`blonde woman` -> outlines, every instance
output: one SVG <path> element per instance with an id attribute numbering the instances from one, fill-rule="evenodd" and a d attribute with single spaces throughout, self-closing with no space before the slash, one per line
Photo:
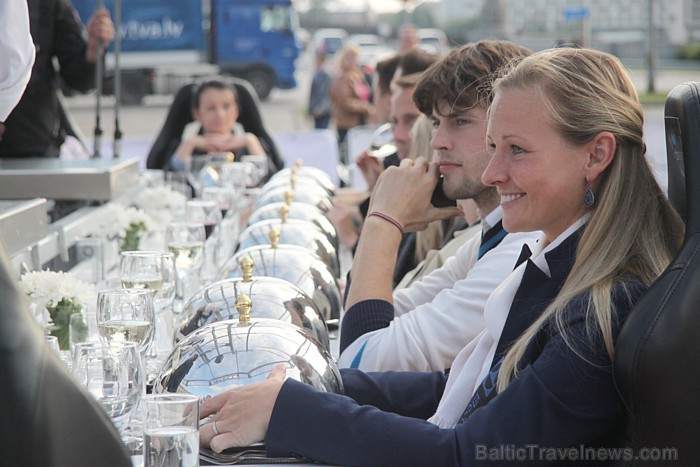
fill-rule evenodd
<path id="1" fill-rule="evenodd" d="M 371 89 L 364 74 L 360 68 L 358 60 L 360 53 L 359 48 L 353 45 L 345 45 L 339 53 L 339 74 L 335 79 L 331 88 L 331 109 L 333 120 L 335 121 L 338 134 L 338 141 L 342 149 L 341 153 L 345 158 L 344 145 L 345 138 L 349 129 L 367 123 L 374 110 L 371 100 Z M 347 162 L 344 158 L 342 162 Z"/>
<path id="2" fill-rule="evenodd" d="M 497 188 L 502 203 L 504 226 L 511 231 L 540 230 L 544 233 L 535 249 L 492 294 L 485 306 L 486 329 L 460 352 L 449 373 L 371 373 L 343 370 L 345 396 L 321 393 L 304 384 L 284 378 L 284 367 L 275 368 L 266 382 L 229 391 L 203 403 L 202 416 L 214 415 L 219 434 L 215 436 L 210 425 L 200 428 L 200 441 L 218 451 L 231 445 L 248 445 L 264 439 L 268 455 L 296 454 L 336 465 L 472 465 L 491 459 L 496 466 L 507 462 L 506 452 L 519 453 L 517 460 L 529 466 L 572 460 L 584 447 L 596 457 L 599 447 L 614 446 L 625 415 L 622 402 L 612 380 L 611 360 L 618 329 L 641 294 L 660 275 L 681 245 L 684 227 L 656 182 L 644 154 L 642 111 L 631 80 L 616 57 L 588 49 L 551 49 L 527 57 L 495 83 L 487 130 L 487 143 L 493 155 L 482 179 Z M 421 212 L 423 222 L 439 218 L 441 210 L 429 207 L 425 199 L 437 176 L 437 167 L 420 159 L 386 171 L 375 188 L 410 186 L 395 194 L 406 202 L 390 211 L 375 201 L 370 210 L 385 215 L 367 218 L 385 225 L 385 235 L 399 235 L 399 230 L 386 216 L 408 230 Z"/>

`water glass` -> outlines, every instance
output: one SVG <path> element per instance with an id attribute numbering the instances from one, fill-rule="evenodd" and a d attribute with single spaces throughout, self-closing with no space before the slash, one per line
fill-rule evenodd
<path id="1" fill-rule="evenodd" d="M 84 312 L 71 315 L 69 323 L 69 342 L 71 351 L 75 351 L 77 344 L 84 342 L 99 342 L 99 336 L 97 326 L 97 316 L 96 312 Z"/>
<path id="2" fill-rule="evenodd" d="M 107 344 L 100 342 L 86 342 L 76 344 L 73 360 L 72 371 L 74 376 L 102 406 L 120 432 L 128 426 L 130 418 L 138 404 L 142 394 L 145 389 L 140 355 L 136 344 L 131 342 L 114 342 Z"/>
<path id="3" fill-rule="evenodd" d="M 46 335 L 45 338 L 46 343 L 49 348 L 56 356 L 60 358 L 60 349 L 58 339 L 56 336 L 48 335 Z"/>
<path id="4" fill-rule="evenodd" d="M 195 467 L 199 465 L 199 436 L 198 432 L 199 414 L 199 398 L 193 395 L 167 393 L 147 396 L 143 397 L 143 431 L 144 435 L 143 454 L 145 467 Z"/>

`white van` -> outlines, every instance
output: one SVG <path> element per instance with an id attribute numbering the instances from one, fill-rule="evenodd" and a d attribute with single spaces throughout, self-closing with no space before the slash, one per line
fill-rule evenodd
<path id="1" fill-rule="evenodd" d="M 422 28 L 418 29 L 419 47 L 429 52 L 438 53 L 444 53 L 448 51 L 450 47 L 446 35 L 442 30 L 433 28 Z"/>

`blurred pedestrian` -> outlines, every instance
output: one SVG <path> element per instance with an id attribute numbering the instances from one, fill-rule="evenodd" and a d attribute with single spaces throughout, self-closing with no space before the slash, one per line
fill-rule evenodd
<path id="1" fill-rule="evenodd" d="M 417 47 L 419 43 L 419 38 L 418 31 L 415 25 L 407 23 L 400 26 L 398 31 L 398 35 L 399 47 L 400 52 L 406 52 Z"/>
<path id="2" fill-rule="evenodd" d="M 333 78 L 330 73 L 326 70 L 326 63 L 327 53 L 324 48 L 320 47 L 315 53 L 315 72 L 313 77 L 309 96 L 308 109 L 308 114 L 314 119 L 314 128 L 319 129 L 323 129 L 328 128 L 331 117 L 331 99 L 330 95 Z"/>
<path id="3" fill-rule="evenodd" d="M 360 68 L 358 60 L 360 52 L 356 46 L 346 45 L 341 49 L 339 61 L 340 73 L 333 83 L 331 91 L 332 114 L 335 121 L 338 134 L 338 140 L 342 163 L 347 164 L 347 152 L 345 146 L 345 141 L 348 130 L 354 127 L 366 124 L 374 111 L 374 107 L 371 102 L 371 90 L 363 72 Z"/>

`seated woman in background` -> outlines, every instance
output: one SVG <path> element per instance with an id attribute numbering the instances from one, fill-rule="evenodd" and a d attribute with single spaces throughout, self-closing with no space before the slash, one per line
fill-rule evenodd
<path id="1" fill-rule="evenodd" d="M 227 152 L 232 152 L 237 156 L 248 155 L 267 155 L 257 137 L 252 133 L 246 133 L 237 121 L 239 115 L 236 92 L 233 86 L 221 80 L 210 80 L 202 83 L 198 86 L 193 95 L 192 114 L 195 121 L 185 127 L 182 140 L 171 159 L 171 168 L 175 170 L 185 170 L 190 166 L 193 155 Z"/>
<path id="2" fill-rule="evenodd" d="M 366 374 L 356 370 L 342 370 L 345 395 L 322 393 L 307 385 L 284 377 L 284 367 L 279 365 L 265 382 L 232 390 L 203 402 L 201 416 L 214 419 L 200 428 L 200 442 L 217 450 L 264 440 L 268 455 L 300 455 L 327 463 L 345 465 L 473 465 L 487 459 L 486 454 L 505 445 L 520 450 L 532 445 L 549 448 L 607 447 L 615 444 L 626 413 L 613 381 L 611 359 L 619 328 L 641 294 L 665 269 L 683 242 L 683 224 L 662 193 L 644 155 L 643 116 L 634 86 L 618 60 L 609 54 L 587 49 L 551 49 L 524 58 L 495 83 L 487 130 L 487 146 L 493 154 L 482 178 L 485 183 L 496 186 L 501 197 L 504 227 L 511 232 L 540 230 L 544 233 L 537 246 L 491 295 L 484 310 L 487 327 L 456 357 L 448 377 L 442 373 L 393 372 Z M 406 201 L 399 206 L 372 204 L 370 212 L 381 212 L 409 230 L 420 218 L 423 223 L 439 218 L 440 211 L 427 203 L 439 168 L 420 158 L 386 170 L 376 189 L 385 183 L 408 187 L 395 194 Z M 545 459 L 533 448 L 525 464 L 533 466 L 567 459 Z M 386 224 L 386 235 L 400 235 L 394 223 L 375 215 L 370 220 Z"/>

